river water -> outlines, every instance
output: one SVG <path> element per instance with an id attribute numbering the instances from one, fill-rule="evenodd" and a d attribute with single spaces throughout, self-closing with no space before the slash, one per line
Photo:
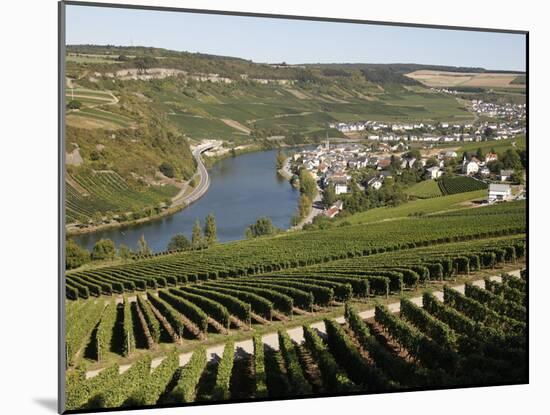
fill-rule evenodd
<path id="1" fill-rule="evenodd" d="M 275 164 L 277 149 L 245 154 L 232 158 L 224 159 L 216 163 L 209 171 L 211 183 L 207 193 L 187 208 L 173 215 L 152 222 L 128 227 L 107 230 L 71 237 L 78 244 L 91 250 L 96 241 L 102 238 L 108 238 L 114 241 L 116 245 L 123 244 L 137 250 L 137 242 L 143 234 L 153 252 L 164 251 L 173 234 L 184 233 L 190 240 L 192 228 L 197 218 L 204 227 L 204 218 L 210 213 L 214 214 L 216 220 L 218 240 L 222 242 L 243 239 L 246 227 L 263 215 L 271 218 L 275 226 L 287 230 L 290 226 L 291 217 L 296 213 L 299 192 L 290 185 L 288 181 L 277 174 Z"/>

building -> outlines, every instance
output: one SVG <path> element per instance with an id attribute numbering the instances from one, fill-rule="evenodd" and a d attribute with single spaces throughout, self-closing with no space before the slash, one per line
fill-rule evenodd
<path id="1" fill-rule="evenodd" d="M 337 177 L 333 177 L 331 181 L 334 185 L 335 194 L 337 195 L 342 194 L 348 193 L 347 178 L 345 177 L 339 176 L 335 176 Z"/>
<path id="2" fill-rule="evenodd" d="M 439 167 L 437 166 L 433 166 L 433 167 L 426 169 L 426 171 L 428 175 L 431 179 L 435 179 L 440 178 L 443 173 Z"/>
<path id="3" fill-rule="evenodd" d="M 472 157 L 468 162 L 464 157 L 462 168 L 462 173 L 468 175 L 476 174 L 479 170 L 479 164 L 478 160 L 474 157 Z"/>
<path id="4" fill-rule="evenodd" d="M 332 218 L 336 216 L 343 208 L 343 202 L 340 200 L 338 200 L 327 210 L 323 214 L 329 218 Z"/>
<path id="5" fill-rule="evenodd" d="M 503 201 L 508 200 L 512 197 L 511 190 L 511 186 L 507 184 L 490 184 L 488 192 L 488 200 L 490 203 L 498 201 Z"/>
<path id="6" fill-rule="evenodd" d="M 382 176 L 378 177 L 375 177 L 371 179 L 367 182 L 367 186 L 376 190 L 379 190 L 382 186 L 384 177 Z"/>
<path id="7" fill-rule="evenodd" d="M 455 158 L 457 157 L 457 153 L 454 151 L 446 151 L 441 155 L 446 158 Z"/>
<path id="8" fill-rule="evenodd" d="M 511 177 L 514 172 L 512 169 L 508 169 L 504 170 L 500 170 L 500 174 L 499 175 L 500 181 L 505 181 L 510 180 Z"/>
<path id="9" fill-rule="evenodd" d="M 489 152 L 491 153 L 487 153 L 485 157 L 485 163 L 489 163 L 489 162 L 498 160 L 498 155 L 495 153 Z"/>

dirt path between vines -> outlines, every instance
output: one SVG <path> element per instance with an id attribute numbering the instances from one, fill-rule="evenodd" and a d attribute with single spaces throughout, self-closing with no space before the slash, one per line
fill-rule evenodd
<path id="1" fill-rule="evenodd" d="M 278 333 L 274 332 L 262 336 L 263 343 L 271 347 L 275 350 L 279 350 Z M 221 344 L 207 348 L 207 359 L 211 360 L 222 357 L 225 345 Z M 287 332 L 293 341 L 299 344 L 304 342 L 303 329 L 301 326 L 288 329 Z M 235 349 L 239 348 L 250 354 L 254 354 L 253 339 L 248 339 L 235 343 Z M 363 320 L 374 318 L 374 307 L 360 312 L 359 315 Z M 189 362 L 193 352 L 188 352 L 179 355 L 180 366 L 183 366 Z M 310 326 L 322 333 L 326 334 L 325 322 L 321 321 L 316 323 L 310 324 Z M 391 312 L 397 313 L 400 309 L 400 302 L 394 302 L 386 305 Z M 101 372 L 104 368 L 86 372 L 86 378 L 90 378 L 95 376 Z M 418 296 L 408 299 L 418 306 L 422 306 L 422 296 Z M 461 293 L 464 293 L 465 284 L 459 284 L 450 287 Z M 163 361 L 165 357 L 157 357 L 152 362 L 152 368 L 156 367 Z M 484 279 L 472 280 L 472 284 L 480 287 L 484 287 Z M 438 290 L 432 293 L 441 301 L 443 301 L 443 291 Z M 335 317 L 335 321 L 341 324 L 345 324 L 345 316 Z M 507 273 L 518 277 L 520 276 L 520 269 L 512 271 L 507 271 Z M 121 365 L 119 371 L 122 373 L 130 368 L 131 364 L 126 365 Z M 495 281 L 501 281 L 501 276 L 492 276 L 491 279 Z"/>

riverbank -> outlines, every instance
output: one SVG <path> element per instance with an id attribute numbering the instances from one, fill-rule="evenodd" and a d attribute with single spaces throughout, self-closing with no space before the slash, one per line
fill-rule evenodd
<path id="1" fill-rule="evenodd" d="M 293 175 L 290 168 L 290 157 L 287 157 L 284 162 L 282 168 L 277 170 L 277 173 L 280 175 L 284 178 L 290 181 L 292 179 Z"/>
<path id="2" fill-rule="evenodd" d="M 170 211 L 137 222 L 114 223 L 97 232 L 78 234 L 72 238 L 77 244 L 89 250 L 93 249 L 94 244 L 101 239 L 111 239 L 117 246 L 123 244 L 135 250 L 142 235 L 153 252 L 163 252 L 174 234 L 181 233 L 190 238 L 197 219 L 204 226 L 204 219 L 209 213 L 215 217 L 219 241 L 231 241 L 244 239 L 246 228 L 262 216 L 269 216 L 277 228 L 288 229 L 299 197 L 298 191 L 279 175 L 275 174 L 275 162 L 278 150 L 274 150 L 252 152 L 220 160 L 208 169 L 209 185 L 208 191 L 198 199 L 189 205 L 172 207 Z"/>

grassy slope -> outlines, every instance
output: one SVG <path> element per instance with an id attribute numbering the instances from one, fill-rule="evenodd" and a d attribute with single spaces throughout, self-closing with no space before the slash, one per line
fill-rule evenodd
<path id="1" fill-rule="evenodd" d="M 383 207 L 374 209 L 364 212 L 359 213 L 341 220 L 354 224 L 360 224 L 377 222 L 385 220 L 401 218 L 420 213 L 425 214 L 431 214 L 441 211 L 465 208 L 465 202 L 478 199 L 485 197 L 487 192 L 484 190 L 458 194 L 449 196 L 445 196 L 429 199 L 412 201 L 395 207 Z"/>
<path id="2" fill-rule="evenodd" d="M 461 153 L 462 152 L 466 151 L 471 152 L 475 152 L 480 147 L 484 152 L 488 152 L 493 148 L 499 153 L 503 152 L 509 148 L 524 149 L 526 148 L 526 140 L 525 136 L 521 136 L 517 138 L 495 141 L 494 140 L 482 142 L 478 142 L 468 143 L 460 147 L 457 151 L 460 157 Z M 515 148 L 514 146 L 512 143 L 515 143 Z"/>
<path id="3" fill-rule="evenodd" d="M 440 196 L 442 195 L 437 182 L 434 180 L 426 180 L 417 183 L 406 189 L 405 193 L 410 196 L 416 197 L 421 199 L 425 199 Z"/>

